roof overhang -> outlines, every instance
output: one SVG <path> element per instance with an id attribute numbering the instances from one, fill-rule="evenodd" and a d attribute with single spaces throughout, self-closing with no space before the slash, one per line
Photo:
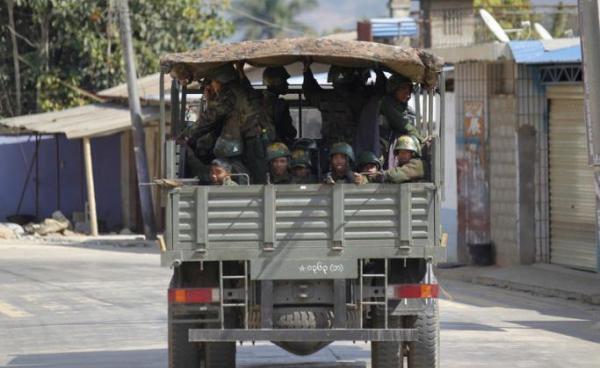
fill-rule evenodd
<path id="1" fill-rule="evenodd" d="M 83 106 L 66 109 L 59 111 L 34 114 L 0 119 L 0 125 L 3 129 L 3 134 L 64 134 L 70 139 L 100 137 L 131 129 L 131 119 L 129 109 L 123 106 L 112 104 L 92 104 Z M 160 116 L 159 108 L 154 106 L 143 106 L 142 111 L 142 118 L 145 124 L 159 120 Z"/>

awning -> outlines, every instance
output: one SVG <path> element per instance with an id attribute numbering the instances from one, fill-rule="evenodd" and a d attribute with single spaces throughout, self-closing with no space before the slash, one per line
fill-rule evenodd
<path id="1" fill-rule="evenodd" d="M 105 136 L 132 128 L 129 108 L 114 104 L 92 104 L 83 106 L 65 109 L 60 111 L 25 115 L 15 117 L 0 119 L 0 124 L 4 129 L 4 133 L 15 134 L 31 133 L 48 134 L 65 134 L 68 139 Z M 146 106 L 141 109 L 144 123 L 160 120 L 159 108 L 155 106 Z"/>

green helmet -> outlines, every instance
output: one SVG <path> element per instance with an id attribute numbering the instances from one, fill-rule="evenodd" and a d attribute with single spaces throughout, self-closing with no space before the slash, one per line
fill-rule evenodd
<path id="1" fill-rule="evenodd" d="M 229 157 L 233 157 L 241 155 L 243 151 L 243 146 L 241 140 L 237 139 L 231 139 L 220 136 L 216 141 L 213 151 L 213 154 L 217 157 L 225 158 Z"/>
<path id="2" fill-rule="evenodd" d="M 354 68 L 344 67 L 335 65 L 331 65 L 328 75 L 327 81 L 330 83 L 337 83 L 348 84 L 354 82 L 356 78 L 356 71 Z"/>
<path id="3" fill-rule="evenodd" d="M 238 78 L 238 76 L 236 72 L 231 63 L 227 63 L 216 68 L 211 71 L 208 76 L 211 80 L 212 79 L 216 80 L 222 83 L 228 83 Z"/>
<path id="4" fill-rule="evenodd" d="M 372 164 L 376 165 L 379 170 L 381 167 L 381 160 L 373 153 L 369 151 L 362 151 L 358 156 L 358 167 L 361 168 L 368 164 Z"/>
<path id="5" fill-rule="evenodd" d="M 394 93 L 396 90 L 405 85 L 409 85 L 412 89 L 413 85 L 412 81 L 408 78 L 402 75 L 398 74 L 393 74 L 388 80 L 387 82 L 386 89 L 388 93 Z"/>
<path id="6" fill-rule="evenodd" d="M 283 143 L 279 142 L 274 142 L 276 143 L 272 143 L 267 146 L 267 161 L 269 162 L 277 158 L 284 157 L 290 158 L 290 152 L 287 146 Z"/>
<path id="7" fill-rule="evenodd" d="M 355 161 L 355 158 L 354 153 L 352 147 L 348 144 L 344 142 L 337 142 L 339 143 L 334 143 L 331 147 L 329 154 L 330 157 L 335 154 L 342 154 L 347 156 L 351 164 Z"/>
<path id="8" fill-rule="evenodd" d="M 299 167 L 310 167 L 311 165 L 311 160 L 309 152 L 301 148 L 297 148 L 292 151 L 291 156 L 291 166 L 292 168 Z"/>
<path id="9" fill-rule="evenodd" d="M 217 166 L 223 168 L 226 172 L 231 173 L 232 173 L 232 165 L 230 161 L 226 159 L 216 158 L 217 159 L 213 159 L 210 164 L 212 166 Z"/>
<path id="10" fill-rule="evenodd" d="M 287 71 L 282 65 L 278 67 L 268 67 L 264 69 L 263 74 L 263 84 L 267 86 L 272 85 L 278 85 L 290 78 L 290 74 Z"/>
<path id="11" fill-rule="evenodd" d="M 401 150 L 406 150 L 411 151 L 417 156 L 421 155 L 420 143 L 419 143 L 417 138 L 409 135 L 403 135 L 396 139 L 394 146 L 394 153 Z"/>

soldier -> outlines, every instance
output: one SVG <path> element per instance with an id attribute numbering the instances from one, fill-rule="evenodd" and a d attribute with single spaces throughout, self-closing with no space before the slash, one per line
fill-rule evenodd
<path id="1" fill-rule="evenodd" d="M 389 169 L 376 176 L 382 176 L 383 181 L 390 183 L 401 183 L 413 181 L 416 181 L 425 177 L 425 163 L 420 157 L 420 149 L 418 139 L 407 135 L 403 135 L 398 138 L 394 145 L 394 154 L 398 163 L 398 166 Z"/>
<path id="2" fill-rule="evenodd" d="M 267 158 L 269 165 L 269 177 L 267 182 L 273 184 L 289 184 L 293 181 L 289 171 L 290 152 L 288 148 L 284 143 L 276 142 L 267 146 Z"/>
<path id="3" fill-rule="evenodd" d="M 316 183 L 316 178 L 312 175 L 311 168 L 311 162 L 310 153 L 306 150 L 302 148 L 297 148 L 292 151 L 291 156 L 291 168 L 293 177 L 292 181 L 296 184 L 305 184 Z"/>
<path id="4" fill-rule="evenodd" d="M 263 83 L 267 88 L 263 93 L 263 107 L 267 116 L 272 119 L 276 134 L 276 139 L 288 145 L 291 145 L 297 134 L 297 130 L 293 125 L 288 103 L 283 99 L 278 96 L 285 95 L 288 91 L 288 85 L 287 80 L 290 76 L 286 69 L 281 66 L 279 67 L 266 67 L 263 73 Z"/>
<path id="5" fill-rule="evenodd" d="M 381 159 L 377 158 L 375 154 L 369 151 L 364 151 L 359 154 L 358 159 L 358 172 L 366 176 L 369 182 L 377 182 L 377 175 L 381 170 Z"/>
<path id="6" fill-rule="evenodd" d="M 413 92 L 413 84 L 411 80 L 399 74 L 394 74 L 389 78 L 386 88 L 386 95 L 382 98 L 380 106 L 380 113 L 383 117 L 380 129 L 380 133 L 382 149 L 386 163 L 386 167 L 394 167 L 394 161 L 393 150 L 390 145 L 401 135 L 410 135 L 415 137 L 422 141 L 423 139 L 415 126 L 416 120 L 415 112 L 408 104 Z"/>
<path id="7" fill-rule="evenodd" d="M 238 184 L 231 179 L 232 167 L 231 163 L 225 159 L 220 159 L 218 158 L 211 161 L 210 168 L 210 180 L 212 185 L 231 186 L 237 186 Z"/>
<path id="8" fill-rule="evenodd" d="M 304 66 L 304 75 L 303 88 L 305 96 L 309 104 L 316 106 L 320 111 L 322 115 L 322 129 L 321 127 L 322 144 L 327 147 L 336 142 L 353 142 L 358 124 L 358 117 L 361 111 L 365 99 L 362 93 L 354 93 L 356 85 L 360 83 L 360 73 L 356 69 L 343 67 L 332 65 L 328 74 L 328 82 L 333 83 L 333 90 L 325 90 L 320 87 L 311 70 L 309 61 L 305 61 Z"/>
<path id="9" fill-rule="evenodd" d="M 325 183 L 329 184 L 344 183 L 365 184 L 368 182 L 365 176 L 364 176 L 352 171 L 352 167 L 355 159 L 353 150 L 351 146 L 344 142 L 333 143 L 329 151 L 331 171 L 326 174 Z"/>
<path id="10" fill-rule="evenodd" d="M 266 175 L 265 147 L 274 137 L 274 130 L 268 120 L 263 116 L 260 94 L 252 93 L 240 83 L 232 64 L 226 64 L 215 69 L 209 74 L 210 84 L 205 87 L 204 94 L 207 101 L 206 108 L 200 112 L 196 132 L 211 131 L 212 135 L 219 136 L 213 141 L 206 142 L 214 145 L 213 152 L 214 156 L 230 158 L 243 155 L 242 160 L 249 170 L 254 182 L 262 183 Z M 207 147 L 198 143 L 198 147 Z"/>

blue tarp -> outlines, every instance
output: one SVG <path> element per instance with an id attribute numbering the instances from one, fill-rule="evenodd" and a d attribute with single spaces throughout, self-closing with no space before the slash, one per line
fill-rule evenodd
<path id="1" fill-rule="evenodd" d="M 575 45 L 569 45 L 565 47 L 549 49 L 545 47 L 544 42 L 537 40 L 529 40 L 527 41 L 511 41 L 509 44 L 515 62 L 519 64 L 540 64 L 563 63 L 579 63 L 582 61 L 581 54 L 581 49 L 579 44 Z"/>

